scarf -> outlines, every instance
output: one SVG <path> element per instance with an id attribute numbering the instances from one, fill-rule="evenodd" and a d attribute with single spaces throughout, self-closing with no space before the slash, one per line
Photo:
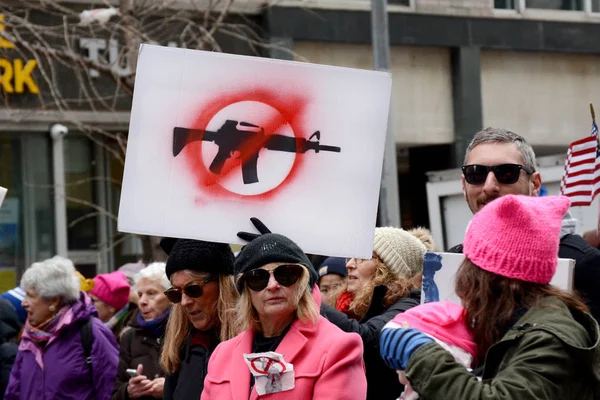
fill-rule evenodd
<path id="1" fill-rule="evenodd" d="M 162 337 L 164 333 L 166 326 L 166 322 L 168 319 L 170 314 L 171 308 L 169 307 L 166 312 L 154 319 L 150 321 L 146 321 L 144 320 L 140 311 L 138 311 L 137 316 L 137 323 L 141 329 L 151 331 L 152 335 L 158 338 Z"/>
<path id="2" fill-rule="evenodd" d="M 115 326 L 116 326 L 124 320 L 129 310 L 129 304 L 128 304 L 120 310 L 114 315 L 110 318 L 110 320 L 104 323 L 104 326 L 108 328 L 108 329 L 112 331 Z"/>
<path id="3" fill-rule="evenodd" d="M 64 325 L 60 323 L 69 307 L 62 307 L 55 315 L 43 323 L 36 327 L 31 326 L 28 318 L 25 327 L 25 334 L 30 340 L 40 347 L 44 347 L 52 337 L 54 337 L 58 332 L 59 328 Z"/>
<path id="4" fill-rule="evenodd" d="M 348 315 L 354 314 L 350 311 L 350 306 L 353 300 L 354 300 L 354 296 L 350 293 L 346 291 L 344 291 L 338 298 L 336 302 L 336 309 Z"/>

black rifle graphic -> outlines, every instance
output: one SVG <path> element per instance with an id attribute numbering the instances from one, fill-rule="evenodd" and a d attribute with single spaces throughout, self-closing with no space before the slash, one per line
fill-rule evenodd
<path id="1" fill-rule="evenodd" d="M 255 147 L 262 143 L 262 146 L 252 152 L 247 158 L 242 155 L 242 172 L 244 185 L 258 182 L 257 167 L 258 156 L 261 148 L 276 151 L 303 154 L 312 149 L 316 153 L 323 151 L 341 153 L 340 147 L 320 145 L 320 132 L 316 131 L 309 139 L 291 137 L 279 134 L 265 135 L 264 128 L 245 122 L 240 122 L 228 119 L 216 132 L 205 130 L 198 130 L 179 127 L 174 127 L 173 138 L 173 156 L 176 157 L 189 142 L 200 141 L 214 142 L 219 148 L 218 152 L 208 169 L 215 174 L 220 174 L 226 160 L 232 156 L 235 151 L 243 152 L 245 148 Z M 316 141 L 311 140 L 316 137 Z"/>

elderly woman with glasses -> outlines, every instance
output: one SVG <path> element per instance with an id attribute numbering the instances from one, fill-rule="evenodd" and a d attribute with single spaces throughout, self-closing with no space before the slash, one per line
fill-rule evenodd
<path id="1" fill-rule="evenodd" d="M 242 249 L 234 265 L 240 297 L 237 306 L 237 318 L 239 329 L 246 329 L 235 338 L 221 344 L 214 350 L 210 363 L 201 400 L 254 399 L 269 393 L 269 399 L 327 399 L 364 400 L 366 395 L 366 381 L 362 356 L 362 344 L 359 335 L 343 332 L 319 315 L 320 295 L 316 284 L 318 277 L 313 267 L 303 251 L 291 240 L 281 235 L 268 233 L 257 237 Z"/>
<path id="2" fill-rule="evenodd" d="M 113 394 L 113 400 L 126 399 L 141 399 L 162 398 L 165 378 L 159 364 L 159 359 L 163 344 L 166 325 L 169 317 L 171 304 L 163 292 L 171 286 L 165 272 L 165 263 L 156 262 L 141 270 L 134 276 L 133 281 L 138 300 L 138 308 L 135 315 L 129 322 L 122 335 L 120 346 L 120 355 L 119 368 Z"/>
<path id="3" fill-rule="evenodd" d="M 164 386 L 163 399 L 199 399 L 203 389 L 209 358 L 215 348 L 220 342 L 235 336 L 233 314 L 237 293 L 233 280 L 233 267 L 234 255 L 229 245 L 194 240 L 165 238 L 161 242 L 161 246 L 168 255 L 166 266 L 166 275 L 172 287 L 163 293 L 174 304 L 167 325 L 163 350 L 161 357 L 161 366 L 167 374 Z"/>

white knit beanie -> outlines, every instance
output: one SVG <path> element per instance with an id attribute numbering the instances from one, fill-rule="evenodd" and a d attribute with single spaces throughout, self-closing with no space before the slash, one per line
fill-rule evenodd
<path id="1" fill-rule="evenodd" d="M 400 228 L 388 227 L 375 228 L 374 245 L 374 251 L 387 267 L 395 274 L 410 279 L 423 271 L 423 266 L 424 256 L 427 250 L 423 242 L 412 234 Z"/>

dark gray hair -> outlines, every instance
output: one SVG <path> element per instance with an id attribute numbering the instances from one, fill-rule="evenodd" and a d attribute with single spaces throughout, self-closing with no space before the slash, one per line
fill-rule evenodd
<path id="1" fill-rule="evenodd" d="M 536 170 L 536 157 L 532 147 L 523 137 L 513 132 L 506 129 L 488 127 L 476 133 L 467 148 L 463 164 L 465 164 L 470 151 L 480 144 L 487 143 L 511 143 L 515 145 L 520 153 L 523 160 L 524 165 L 535 172 Z"/>
<path id="2" fill-rule="evenodd" d="M 21 280 L 21 285 L 25 290 L 32 289 L 36 291 L 38 295 L 44 299 L 49 300 L 57 296 L 61 298 L 61 304 L 71 304 L 77 301 L 79 297 L 80 280 L 75 273 L 75 269 L 72 261 L 64 257 L 57 256 L 40 262 L 35 262 L 24 273 Z"/>

